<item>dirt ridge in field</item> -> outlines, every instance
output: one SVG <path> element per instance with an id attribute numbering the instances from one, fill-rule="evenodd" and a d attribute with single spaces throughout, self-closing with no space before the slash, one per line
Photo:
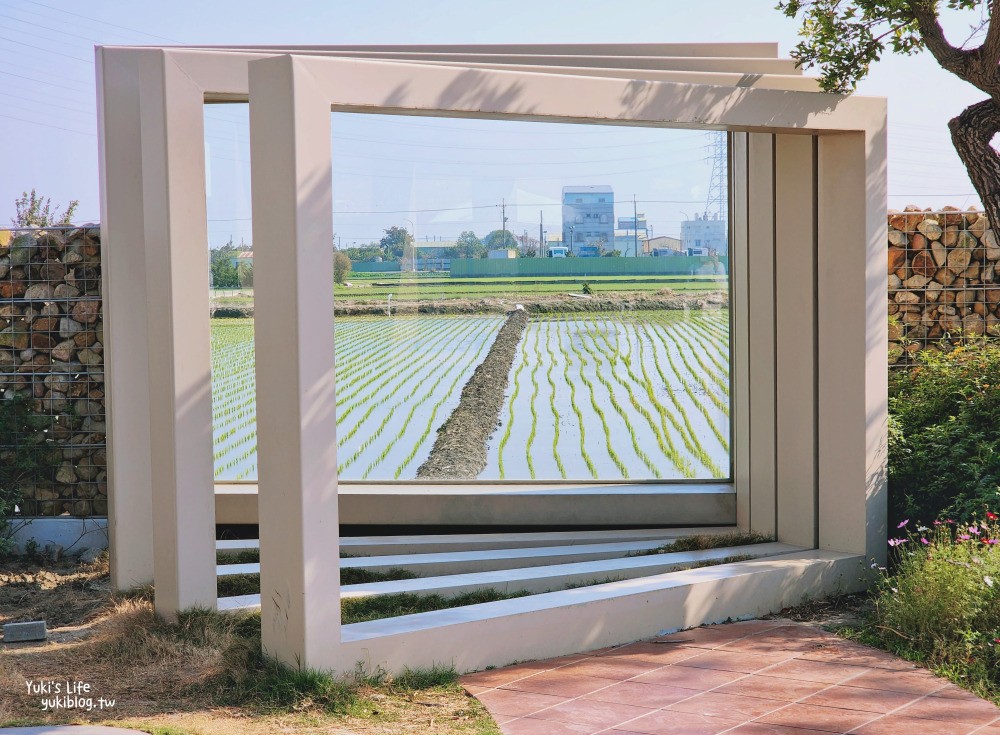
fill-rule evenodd
<path id="1" fill-rule="evenodd" d="M 511 312 L 498 333 L 487 355 L 476 369 L 463 388 L 459 404 L 438 431 L 438 435 L 428 458 L 418 469 L 416 477 L 420 479 L 475 479 L 487 465 L 487 441 L 498 423 L 511 367 L 528 320 L 528 313 L 521 308 Z"/>
<path id="2" fill-rule="evenodd" d="M 406 300 L 394 301 L 391 307 L 391 315 L 436 314 L 504 314 L 510 311 L 512 303 L 519 303 L 529 313 L 592 312 L 630 310 L 695 310 L 728 308 L 728 293 L 724 290 L 687 293 L 668 289 L 648 293 L 619 294 L 571 295 L 518 296 L 514 298 L 493 298 L 471 299 L 466 298 Z M 335 314 L 341 316 L 388 315 L 385 301 L 342 299 L 335 300 Z M 211 316 L 218 318 L 246 318 L 255 316 L 253 304 L 227 305 L 212 303 Z"/>

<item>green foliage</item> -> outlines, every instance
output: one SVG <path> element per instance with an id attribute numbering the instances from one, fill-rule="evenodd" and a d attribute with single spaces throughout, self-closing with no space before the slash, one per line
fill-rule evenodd
<path id="1" fill-rule="evenodd" d="M 381 248 L 385 254 L 386 259 L 398 261 L 412 256 L 412 247 L 413 239 L 411 234 L 404 228 L 396 226 L 392 226 L 384 231 L 385 235 L 381 238 L 380 243 Z"/>
<path id="2" fill-rule="evenodd" d="M 362 262 L 371 262 L 380 259 L 385 259 L 385 253 L 379 245 L 372 244 L 364 247 L 350 247 L 346 248 L 341 252 L 345 253 L 350 260 L 355 263 Z"/>
<path id="3" fill-rule="evenodd" d="M 344 284 L 351 270 L 352 264 L 351 260 L 347 254 L 340 251 L 334 252 L 334 280 L 336 284 Z"/>
<path id="4" fill-rule="evenodd" d="M 616 249 L 612 250 L 603 252 L 602 257 L 622 257 L 622 252 Z"/>
<path id="5" fill-rule="evenodd" d="M 490 588 L 458 595 L 453 597 L 443 597 L 439 595 L 421 595 L 405 593 L 346 599 L 342 601 L 342 622 L 346 624 L 452 608 L 516 598 L 526 596 L 526 592 L 505 593 Z"/>
<path id="6" fill-rule="evenodd" d="M 507 230 L 493 230 L 482 241 L 488 250 L 503 249 L 518 249 L 518 243 L 513 234 Z"/>
<path id="7" fill-rule="evenodd" d="M 11 527 L 9 519 L 22 499 L 22 487 L 42 480 L 52 466 L 52 455 L 51 438 L 52 418 L 36 412 L 34 402 L 26 397 L 15 394 L 7 398 L 0 397 L 0 555 L 9 553 L 11 544 Z"/>
<path id="8" fill-rule="evenodd" d="M 890 417 L 888 481 L 891 517 L 898 520 L 902 518 L 933 519 L 944 513 L 963 521 L 981 515 L 983 506 L 995 506 L 1000 482 L 1000 371 L 1000 345 L 983 344 L 959 347 L 947 353 L 922 351 L 913 368 L 893 372 L 890 379 L 889 400 Z"/>
<path id="9" fill-rule="evenodd" d="M 912 660 L 920 661 L 960 684 L 996 699 L 1000 682 L 1000 531 L 994 513 L 989 521 L 958 525 L 947 522 L 936 523 L 933 528 L 904 523 L 910 530 L 905 536 L 889 541 L 895 548 L 891 561 L 895 574 L 889 575 L 885 569 L 876 588 L 873 621 L 859 637 Z"/>
<path id="10" fill-rule="evenodd" d="M 803 38 L 793 51 L 792 56 L 805 66 L 818 65 L 822 70 L 821 84 L 825 91 L 845 93 L 853 91 L 858 81 L 865 77 L 872 62 L 878 60 L 887 48 L 897 53 L 911 54 L 924 48 L 909 0 L 852 0 L 846 3 L 839 0 L 781 0 L 777 8 L 790 18 L 802 15 L 801 34 Z"/>
<path id="11" fill-rule="evenodd" d="M 253 272 L 254 268 L 252 262 L 240 262 L 237 267 L 237 275 L 240 288 L 253 288 Z"/>
<path id="12" fill-rule="evenodd" d="M 455 247 L 449 249 L 448 257 L 456 258 L 485 258 L 487 255 L 487 248 L 479 238 L 471 231 L 463 231 L 459 236 Z"/>
<path id="13" fill-rule="evenodd" d="M 52 210 L 51 199 L 39 196 L 33 188 L 30 193 L 24 191 L 21 197 L 15 200 L 15 216 L 12 220 L 12 224 L 16 227 L 46 227 L 70 225 L 74 214 L 79 204 L 79 200 L 72 200 L 65 210 L 61 213 Z"/>
<path id="14" fill-rule="evenodd" d="M 582 283 L 581 289 L 582 293 L 586 295 L 590 295 L 594 293 L 594 290 L 590 283 L 586 281 Z"/>
<path id="15" fill-rule="evenodd" d="M 233 262 L 239 251 L 231 241 L 224 246 L 210 250 L 210 268 L 212 279 L 213 288 L 240 288 L 239 272 Z"/>

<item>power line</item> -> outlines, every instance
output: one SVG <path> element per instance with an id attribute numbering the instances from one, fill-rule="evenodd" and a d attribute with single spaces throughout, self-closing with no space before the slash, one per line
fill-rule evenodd
<path id="1" fill-rule="evenodd" d="M 0 117 L 34 125 L 42 126 L 88 136 L 91 137 L 96 137 L 96 133 L 92 132 L 88 132 L 66 128 L 36 121 L 28 120 L 4 114 L 0 114 Z"/>
<path id="2" fill-rule="evenodd" d="M 145 36 L 180 44 L 182 41 L 177 40 L 160 36 L 136 29 L 112 23 L 69 11 L 33 0 L 22 0 L 34 5 L 79 18 L 95 23 L 109 26 L 125 30 Z"/>
<path id="3" fill-rule="evenodd" d="M 52 54 L 83 62 L 86 63 L 93 64 L 93 60 L 85 59 L 38 46 L 11 39 L 4 36 L 0 36 L 0 39 L 5 41 L 36 50 L 40 51 L 46 54 Z"/>

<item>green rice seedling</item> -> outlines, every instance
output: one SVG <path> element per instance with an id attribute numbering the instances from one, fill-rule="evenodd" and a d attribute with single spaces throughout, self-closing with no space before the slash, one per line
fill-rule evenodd
<path id="1" fill-rule="evenodd" d="M 625 479 L 629 479 L 628 469 L 618 454 L 614 451 L 612 435 L 604 412 L 598 403 L 595 388 L 592 382 L 587 377 L 583 369 L 589 364 L 570 337 L 569 342 L 571 349 L 579 363 L 579 376 L 588 389 L 592 408 L 600 419 L 606 440 L 606 448 L 610 458 Z"/>
<path id="2" fill-rule="evenodd" d="M 658 467 L 641 447 L 633 422 L 615 396 L 614 388 L 604 375 L 604 371 L 598 369 L 595 375 L 608 392 L 609 401 L 612 407 L 619 415 L 625 424 L 630 436 L 635 453 L 656 479 L 662 477 Z M 626 389 L 634 409 L 645 418 L 656 434 L 659 445 L 664 446 L 662 435 L 649 414 L 636 400 L 629 387 L 620 378 L 614 368 L 614 353 L 602 352 L 595 329 L 591 328 L 586 332 L 594 346 L 593 350 L 585 341 L 583 347 L 599 366 L 603 355 L 611 364 L 612 369 L 608 371 L 622 387 Z"/>
<path id="3" fill-rule="evenodd" d="M 539 340 L 539 332 L 540 326 L 536 323 L 534 331 L 534 350 L 535 356 L 530 375 L 532 386 L 532 391 L 529 402 L 529 407 L 531 415 L 531 425 L 525 449 L 527 463 L 531 479 L 537 479 L 531 452 L 537 430 L 537 410 L 536 406 L 539 389 L 537 374 L 540 363 Z M 525 346 L 527 341 L 527 334 L 524 338 Z"/>
<path id="4" fill-rule="evenodd" d="M 685 446 L 701 463 L 707 469 L 716 477 L 722 476 L 721 470 L 715 463 L 702 445 L 700 440 L 691 423 L 689 416 L 681 403 L 672 392 L 668 392 L 684 424 L 685 431 L 683 435 Z M 683 377 L 673 360 L 668 344 L 659 330 L 654 329 L 653 333 L 659 338 L 664 349 L 664 353 L 671 368 L 681 385 L 686 385 Z M 670 386 L 661 372 L 661 377 L 664 377 L 665 383 Z M 654 347 L 654 356 L 656 352 Z"/>
<path id="5" fill-rule="evenodd" d="M 338 466 L 338 473 L 342 471 L 353 464 L 381 435 L 392 418 L 396 408 L 406 403 L 413 397 L 414 393 L 405 391 L 405 387 L 409 380 L 420 375 L 427 370 L 427 365 L 441 364 L 442 356 L 454 351 L 452 346 L 454 338 L 467 336 L 463 331 L 457 335 L 450 335 L 453 339 L 445 341 L 437 351 L 426 356 L 426 359 L 416 362 L 411 370 L 401 376 L 396 383 L 397 390 L 405 394 L 401 402 L 388 411 L 379 426 L 364 440 L 350 457 Z M 374 402 L 362 418 L 338 443 L 349 441 L 359 429 L 369 415 L 378 407 L 384 404 L 390 396 L 386 396 Z"/>
<path id="6" fill-rule="evenodd" d="M 398 479 L 406 468 L 414 459 L 418 453 L 427 441 L 435 424 L 435 419 L 439 411 L 449 396 L 453 394 L 458 384 L 459 380 L 463 377 L 464 373 L 460 371 L 455 377 L 445 393 L 443 398 L 432 408 L 431 414 L 421 435 L 414 444 L 410 452 L 400 465 L 396 469 L 394 477 Z M 485 341 L 480 345 L 480 349 L 474 362 L 477 366 L 479 363 L 479 357 L 486 348 L 487 342 Z"/>
<path id="7" fill-rule="evenodd" d="M 465 366 L 459 358 L 465 357 L 456 353 L 455 358 L 445 371 L 440 372 L 436 380 L 411 407 L 398 432 L 389 442 L 384 445 L 379 456 L 371 462 L 364 472 L 362 479 L 367 479 L 372 471 L 384 462 L 393 448 L 405 435 L 418 408 L 436 394 L 438 386 L 458 368 L 459 374 L 455 376 L 450 385 L 438 402 L 435 407 L 442 405 L 452 393 L 458 380 L 462 374 L 462 370 Z M 482 355 L 489 342 L 485 339 L 480 341 L 480 347 L 471 362 L 478 365 Z M 491 330 L 493 325 L 484 319 L 484 324 L 481 330 L 475 334 L 477 338 L 481 337 L 485 331 Z"/>
<path id="8" fill-rule="evenodd" d="M 698 349 L 684 334 L 681 330 L 671 330 L 671 335 L 678 343 L 678 350 L 685 364 L 694 375 L 699 378 L 699 382 L 704 383 L 703 379 L 700 379 L 701 375 L 707 375 L 712 382 L 720 389 L 725 396 L 729 397 L 729 389 L 728 380 L 724 379 L 718 375 L 710 368 L 706 364 L 702 357 L 703 351 Z M 688 349 L 690 354 L 701 369 L 701 372 L 696 373 L 690 365 L 687 359 L 687 353 L 680 347 L 679 343 L 683 343 Z"/>
<path id="9" fill-rule="evenodd" d="M 556 387 L 553 375 L 556 360 L 551 345 L 551 336 L 554 328 L 551 322 L 546 322 L 546 329 L 545 346 L 548 357 L 548 366 L 546 372 L 546 379 L 550 387 L 549 400 L 550 411 L 553 417 L 554 432 L 552 444 L 553 457 L 561 477 L 565 479 L 567 475 L 561 459 L 558 447 L 560 435 L 560 415 L 555 401 Z M 536 357 L 540 362 L 540 354 Z"/>
<path id="10" fill-rule="evenodd" d="M 564 379 L 570 390 L 570 405 L 576 417 L 579 431 L 579 442 L 580 454 L 593 478 L 597 479 L 597 471 L 589 454 L 586 450 L 585 443 L 586 433 L 585 424 L 582 413 L 576 401 L 576 387 L 570 376 L 570 370 L 574 363 L 569 351 L 563 347 L 561 333 L 557 327 L 556 334 L 558 347 L 564 358 L 563 365 L 563 371 Z M 569 326 L 567 321 L 566 326 L 567 335 L 569 335 Z M 565 320 L 564 316 L 560 314 L 560 321 Z"/>
<path id="11" fill-rule="evenodd" d="M 527 361 L 526 340 L 522 335 L 521 344 L 520 362 L 513 374 L 511 382 L 514 386 L 508 402 L 507 421 L 504 433 L 501 438 L 498 448 L 498 470 L 500 479 L 505 479 L 505 470 L 503 458 L 505 448 L 510 438 L 515 415 L 514 412 L 514 405 L 520 390 L 520 375 Z"/>

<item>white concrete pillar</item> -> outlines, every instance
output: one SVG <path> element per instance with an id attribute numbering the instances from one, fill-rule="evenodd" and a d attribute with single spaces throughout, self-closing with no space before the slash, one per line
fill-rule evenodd
<path id="1" fill-rule="evenodd" d="M 143 56 L 140 63 L 142 144 L 142 176 L 148 307 L 148 363 L 155 588 L 156 612 L 170 619 L 179 611 L 194 606 L 214 608 L 216 601 L 214 495 L 211 393 L 211 359 L 208 281 L 208 255 L 202 90 L 162 50 Z"/>
<path id="2" fill-rule="evenodd" d="M 99 47 L 96 55 L 97 73 L 102 245 L 102 284 L 108 468 L 108 529 L 112 586 L 118 591 L 153 582 L 152 498 L 147 331 L 144 234 L 138 55 Z"/>
<path id="3" fill-rule="evenodd" d="M 266 653 L 293 667 L 334 668 L 340 641 L 340 599 L 333 320 L 333 256 L 330 104 L 296 58 L 284 56 L 250 63 L 250 129 L 252 164 L 253 237 L 255 254 L 255 327 L 261 580 L 262 643 Z"/>
<path id="4" fill-rule="evenodd" d="M 744 408 L 748 411 L 748 436 L 744 437 L 744 445 L 749 455 L 749 529 L 770 535 L 776 532 L 776 492 L 775 485 L 776 437 L 775 398 L 776 384 L 775 327 L 774 152 L 774 136 L 767 133 L 750 133 L 748 137 L 747 226 L 748 230 L 747 261 L 748 292 L 746 306 L 749 329 L 747 351 L 749 405 Z"/>
<path id="5" fill-rule="evenodd" d="M 885 301 L 887 274 L 884 255 L 886 238 L 885 129 L 883 116 L 879 125 L 868 132 L 821 136 L 818 145 L 818 366 L 819 548 L 856 553 L 883 560 L 886 554 L 887 319 Z"/>
<path id="6" fill-rule="evenodd" d="M 780 134 L 774 136 L 774 169 L 775 252 L 774 259 L 775 330 L 776 492 L 776 536 L 778 541 L 813 548 L 816 544 L 816 480 L 815 265 L 815 194 L 814 137 L 805 135 Z"/>

